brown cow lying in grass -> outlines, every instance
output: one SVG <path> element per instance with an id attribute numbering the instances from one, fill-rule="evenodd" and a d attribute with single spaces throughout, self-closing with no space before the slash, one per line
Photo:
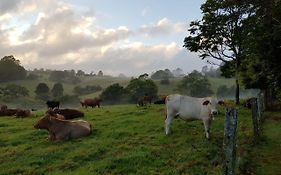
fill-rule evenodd
<path id="1" fill-rule="evenodd" d="M 84 113 L 78 110 L 74 109 L 54 109 L 54 112 L 57 114 L 59 114 L 65 117 L 63 118 L 67 120 L 81 117 L 84 117 Z"/>
<path id="2" fill-rule="evenodd" d="M 0 108 L 0 116 L 15 116 L 21 118 L 28 117 L 32 115 L 30 110 L 28 109 L 10 109 L 6 106 L 8 105 L 1 105 Z"/>
<path id="3" fill-rule="evenodd" d="M 52 141 L 58 141 L 72 139 L 80 138 L 81 137 L 90 135 L 91 131 L 91 126 L 89 122 L 83 120 L 69 121 L 61 119 L 59 119 L 55 116 L 49 114 L 51 113 L 46 113 L 34 126 L 34 128 L 39 129 L 45 129 L 49 131 L 49 139 Z"/>

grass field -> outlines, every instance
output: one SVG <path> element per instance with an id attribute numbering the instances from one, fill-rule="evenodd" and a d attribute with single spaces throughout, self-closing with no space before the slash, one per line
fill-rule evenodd
<path id="1" fill-rule="evenodd" d="M 21 119 L 10 117 L 0 117 L 0 174 L 88 174 L 181 174 L 199 175 L 206 174 L 210 175 L 221 174 L 223 131 L 224 126 L 223 109 L 221 109 L 222 113 L 217 117 L 212 126 L 210 141 L 204 138 L 203 126 L 200 121 L 195 121 L 187 123 L 179 119 L 175 119 L 172 126 L 172 134 L 168 136 L 164 136 L 164 106 L 159 106 L 153 105 L 146 108 L 141 108 L 134 105 L 118 105 L 114 106 L 105 106 L 101 108 L 89 109 L 84 109 L 85 115 L 84 119 L 90 122 L 93 126 L 93 132 L 90 136 L 75 140 L 60 142 L 51 142 L 47 140 L 48 133 L 44 130 L 34 130 L 33 125 L 40 117 L 44 111 L 38 111 L 35 117 Z M 249 170 L 248 165 L 256 166 L 248 156 L 252 154 L 251 150 L 252 134 L 251 120 L 249 111 L 245 109 L 241 109 L 239 113 L 239 119 L 238 164 L 237 168 L 240 175 Z M 269 148 L 266 144 L 254 151 Z M 260 172 L 257 174 L 268 174 Z M 271 156 L 267 159 L 271 160 Z"/>

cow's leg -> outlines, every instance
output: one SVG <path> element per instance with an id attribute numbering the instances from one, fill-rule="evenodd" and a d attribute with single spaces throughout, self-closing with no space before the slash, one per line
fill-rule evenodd
<path id="1" fill-rule="evenodd" d="M 206 138 L 209 139 L 210 137 L 210 128 L 211 120 L 209 119 L 203 119 L 203 121 L 205 132 Z"/>
<path id="2" fill-rule="evenodd" d="M 170 132 L 170 128 L 172 123 L 173 117 L 172 115 L 167 115 L 165 121 L 165 132 L 167 136 Z"/>

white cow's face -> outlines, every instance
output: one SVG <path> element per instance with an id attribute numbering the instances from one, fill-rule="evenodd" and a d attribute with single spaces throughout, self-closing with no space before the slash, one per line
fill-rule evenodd
<path id="1" fill-rule="evenodd" d="M 213 115 L 211 116 L 218 114 L 218 104 L 219 104 L 217 99 L 215 98 L 210 98 L 206 99 L 203 103 L 203 105 L 206 105 L 210 111 L 210 115 Z"/>

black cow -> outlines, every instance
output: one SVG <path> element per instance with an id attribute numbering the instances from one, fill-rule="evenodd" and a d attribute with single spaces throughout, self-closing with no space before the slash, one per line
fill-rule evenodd
<path id="1" fill-rule="evenodd" d="M 47 101 L 46 103 L 49 109 L 59 108 L 60 102 L 58 101 Z"/>

